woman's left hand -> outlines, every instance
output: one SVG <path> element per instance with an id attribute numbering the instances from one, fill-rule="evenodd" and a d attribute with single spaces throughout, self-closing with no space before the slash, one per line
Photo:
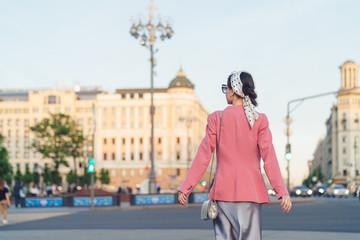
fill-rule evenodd
<path id="1" fill-rule="evenodd" d="M 185 194 L 180 191 L 178 191 L 178 201 L 179 201 L 181 205 L 186 206 L 188 198 Z"/>

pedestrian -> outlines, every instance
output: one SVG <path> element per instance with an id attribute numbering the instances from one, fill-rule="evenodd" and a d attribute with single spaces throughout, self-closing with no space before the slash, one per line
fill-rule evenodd
<path id="1" fill-rule="evenodd" d="M 9 191 L 5 186 L 5 180 L 1 179 L 0 180 L 0 213 L 2 213 L 3 217 L 3 224 L 7 224 L 8 223 L 7 218 L 7 210 L 10 205 Z"/>
<path id="2" fill-rule="evenodd" d="M 31 197 L 35 197 L 40 195 L 40 192 L 36 184 L 35 183 L 30 187 L 29 192 Z"/>
<path id="3" fill-rule="evenodd" d="M 188 197 L 191 191 L 201 179 L 208 167 L 213 152 L 216 146 L 217 162 L 216 176 L 213 186 L 210 191 L 209 198 L 211 200 L 215 188 L 214 198 L 219 208 L 218 216 L 213 221 L 214 233 L 217 240 L 224 239 L 257 240 L 262 238 L 261 213 L 262 204 L 270 201 L 266 186 L 261 173 L 260 158 L 263 159 L 265 171 L 275 192 L 278 199 L 282 199 L 281 204 L 283 212 L 289 212 L 292 205 L 290 197 L 281 174 L 272 141 L 272 137 L 267 116 L 263 113 L 259 113 L 254 109 L 257 105 L 254 82 L 251 75 L 246 72 L 235 72 L 228 77 L 227 84 L 222 84 L 222 91 L 226 96 L 227 103 L 231 105 L 221 111 L 217 111 L 209 115 L 207 120 L 206 135 L 202 141 L 188 174 L 178 189 L 178 201 L 183 205 L 187 204 Z"/>
<path id="4" fill-rule="evenodd" d="M 18 180 L 16 180 L 15 183 L 14 190 L 13 188 L 14 192 L 15 206 L 17 209 L 20 204 L 21 206 L 21 195 L 20 191 L 22 191 L 22 188 Z"/>

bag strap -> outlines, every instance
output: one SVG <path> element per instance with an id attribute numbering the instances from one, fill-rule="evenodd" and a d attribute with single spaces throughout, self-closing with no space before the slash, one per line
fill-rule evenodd
<path id="1" fill-rule="evenodd" d="M 213 165 L 214 157 L 215 152 L 217 152 L 220 142 L 221 130 L 222 114 L 222 111 L 220 111 L 220 117 L 219 134 L 219 138 L 218 143 L 216 148 L 213 152 L 211 163 L 211 165 L 209 177 L 209 181 L 208 184 L 209 182 L 208 197 L 210 193 L 210 184 L 212 169 Z M 215 182 L 213 183 L 214 189 L 212 199 L 214 199 L 216 179 L 217 169 L 215 171 L 215 175 L 213 181 Z"/>

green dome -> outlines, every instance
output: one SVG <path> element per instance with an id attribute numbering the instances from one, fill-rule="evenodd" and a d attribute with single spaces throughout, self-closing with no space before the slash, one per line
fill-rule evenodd
<path id="1" fill-rule="evenodd" d="M 186 79 L 186 75 L 182 69 L 180 69 L 175 78 L 170 82 L 169 87 L 170 88 L 189 88 L 194 89 L 194 85 L 187 77 Z"/>

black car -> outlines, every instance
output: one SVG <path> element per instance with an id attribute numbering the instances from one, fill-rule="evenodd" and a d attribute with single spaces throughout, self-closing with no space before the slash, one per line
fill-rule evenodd
<path id="1" fill-rule="evenodd" d="M 295 197 L 299 196 L 306 197 L 310 197 L 312 195 L 313 191 L 305 186 L 303 185 L 301 186 L 297 186 L 290 191 L 290 196 L 295 196 Z"/>
<path id="2" fill-rule="evenodd" d="M 326 185 L 318 185 L 320 186 L 316 186 L 312 189 L 314 197 L 315 196 L 323 196 L 324 194 L 328 188 Z"/>

